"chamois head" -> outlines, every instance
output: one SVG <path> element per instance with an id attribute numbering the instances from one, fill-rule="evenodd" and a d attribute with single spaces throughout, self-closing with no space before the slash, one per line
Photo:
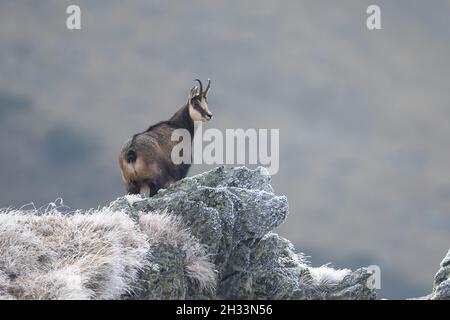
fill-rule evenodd
<path id="1" fill-rule="evenodd" d="M 193 121 L 200 121 L 204 122 L 208 121 L 212 118 L 212 114 L 208 108 L 207 95 L 209 91 L 210 87 L 210 79 L 208 79 L 208 84 L 205 90 L 203 90 L 203 86 L 201 81 L 198 79 L 194 79 L 199 83 L 199 87 L 195 86 L 191 88 L 188 99 L 189 115 Z"/>

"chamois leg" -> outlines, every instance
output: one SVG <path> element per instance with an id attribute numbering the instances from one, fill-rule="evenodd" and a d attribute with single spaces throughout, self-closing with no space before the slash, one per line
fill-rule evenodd
<path id="1" fill-rule="evenodd" d="M 149 196 L 151 197 L 157 194 L 157 192 L 159 188 L 158 186 L 157 188 L 157 185 L 153 183 L 149 183 L 149 190 L 150 188 Z"/>
<path id="2" fill-rule="evenodd" d="M 137 182 L 133 181 L 128 184 L 127 189 L 128 194 L 139 194 L 140 192 L 140 186 Z"/>
<path id="3" fill-rule="evenodd" d="M 149 195 L 151 192 L 151 190 L 148 184 L 144 183 L 143 182 L 140 188 L 140 194 L 144 196 L 145 197 L 149 196 Z"/>

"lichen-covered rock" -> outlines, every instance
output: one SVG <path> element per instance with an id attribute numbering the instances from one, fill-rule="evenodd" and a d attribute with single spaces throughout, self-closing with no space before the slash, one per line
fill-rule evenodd
<path id="1" fill-rule="evenodd" d="M 227 170 L 222 166 L 206 173 L 179 181 L 166 190 L 161 191 L 153 197 L 133 202 L 132 207 L 139 211 L 153 211 L 164 210 L 181 215 L 195 237 L 199 239 L 213 257 L 221 276 L 226 276 L 225 269 L 232 251 L 244 241 L 259 239 L 282 223 L 288 214 L 288 203 L 286 197 L 275 196 L 270 185 L 270 178 L 262 168 L 255 171 L 244 168 Z M 244 187 L 236 187 L 240 185 Z"/>
<path id="2" fill-rule="evenodd" d="M 0 299 L 305 299 L 376 299 L 375 291 L 372 287 L 372 275 L 365 267 L 352 271 L 347 269 L 337 270 L 328 265 L 313 268 L 303 255 L 297 252 L 291 243 L 273 232 L 288 216 L 288 202 L 286 197 L 275 195 L 270 183 L 270 177 L 265 169 L 231 168 L 220 167 L 208 172 L 181 180 L 151 198 L 128 195 L 117 199 L 105 208 L 63 214 L 54 203 L 45 209 L 0 209 Z M 417 299 L 450 299 L 450 250 L 443 260 L 435 277 L 433 291 L 430 295 Z"/>
<path id="3" fill-rule="evenodd" d="M 446 256 L 441 263 L 439 271 L 435 274 L 433 290 L 431 294 L 421 299 L 440 300 L 450 300 L 450 249 Z"/>
<path id="4" fill-rule="evenodd" d="M 367 284 L 371 275 L 366 269 L 360 268 L 353 272 L 346 275 L 342 281 L 338 284 L 337 284 L 335 289 L 328 295 L 324 298 L 331 299 L 347 300 L 362 299 L 367 300 L 376 298 L 374 290 L 370 288 Z"/>
<path id="5" fill-rule="evenodd" d="M 264 167 L 253 170 L 244 167 L 232 168 L 219 167 L 205 173 L 178 181 L 166 190 L 161 190 L 153 198 L 127 197 L 118 199 L 110 205 L 110 209 L 123 211 L 134 217 L 138 217 L 140 212 L 149 212 L 166 210 L 181 217 L 193 235 L 202 245 L 213 261 L 217 272 L 216 290 L 207 292 L 198 290 L 184 280 L 176 250 L 163 244 L 153 252 L 158 266 L 143 275 L 144 290 L 136 298 L 168 299 L 179 298 L 270 299 L 375 299 L 374 290 L 370 288 L 367 281 L 371 274 L 363 268 L 352 273 L 348 270 L 335 270 L 327 266 L 316 268 L 312 268 L 301 254 L 297 254 L 292 244 L 287 240 L 271 232 L 286 219 L 288 212 L 288 202 L 286 197 L 274 195 L 270 182 L 270 177 Z"/>

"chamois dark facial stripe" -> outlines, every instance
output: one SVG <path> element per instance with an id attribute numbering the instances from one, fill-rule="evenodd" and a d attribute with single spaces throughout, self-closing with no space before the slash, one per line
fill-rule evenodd
<path id="1" fill-rule="evenodd" d="M 195 103 L 194 104 L 194 109 L 198 111 L 199 111 L 203 118 L 204 117 L 209 117 L 208 113 L 202 108 L 198 102 L 197 102 Z"/>

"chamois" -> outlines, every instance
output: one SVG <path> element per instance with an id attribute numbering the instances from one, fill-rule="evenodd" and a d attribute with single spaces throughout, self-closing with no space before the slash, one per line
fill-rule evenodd
<path id="1" fill-rule="evenodd" d="M 194 135 L 194 122 L 199 121 L 206 122 L 212 118 L 212 114 L 208 108 L 207 95 L 210 89 L 210 81 L 208 78 L 208 85 L 204 91 L 202 83 L 198 78 L 194 80 L 198 82 L 199 87 L 195 86 L 191 88 L 187 101 L 169 120 L 163 121 L 151 126 L 146 130 L 136 134 L 122 146 L 119 157 L 122 178 L 129 194 L 149 194 L 149 196 L 155 195 L 159 189 L 166 188 L 172 183 L 183 178 L 187 175 L 190 165 L 185 163 L 177 164 L 173 163 L 171 156 L 172 149 L 179 142 L 171 140 L 172 132 L 177 129 L 187 129 L 192 140 Z"/>

